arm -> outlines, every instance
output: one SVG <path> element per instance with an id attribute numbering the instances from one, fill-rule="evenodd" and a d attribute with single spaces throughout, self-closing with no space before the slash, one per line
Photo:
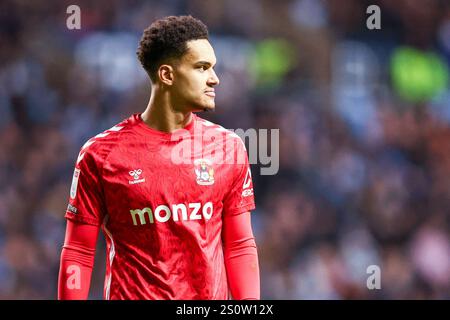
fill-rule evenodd
<path id="1" fill-rule="evenodd" d="M 100 227 L 67 220 L 65 240 L 61 254 L 59 275 L 58 282 L 58 300 L 85 300 L 88 296 L 94 260 L 97 239 Z"/>
<path id="2" fill-rule="evenodd" d="M 229 285 L 233 299 L 240 300 L 260 300 L 260 280 L 258 258 L 257 250 L 255 240 L 252 232 L 250 212 L 246 212 L 241 214 L 229 216 L 225 216 L 223 222 L 223 231 L 224 257 L 228 280 Z"/>

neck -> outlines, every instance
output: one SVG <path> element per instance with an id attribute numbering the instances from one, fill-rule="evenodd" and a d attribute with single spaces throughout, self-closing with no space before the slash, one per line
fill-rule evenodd
<path id="1" fill-rule="evenodd" d="M 156 130 L 170 133 L 178 129 L 184 128 L 192 119 L 192 112 L 188 111 L 182 111 L 174 109 L 174 104 L 168 92 L 160 92 L 156 89 L 153 89 L 146 109 L 141 116 L 145 124 Z"/>

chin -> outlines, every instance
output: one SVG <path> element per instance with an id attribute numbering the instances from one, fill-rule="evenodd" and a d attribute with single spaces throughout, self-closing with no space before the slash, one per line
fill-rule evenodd
<path id="1" fill-rule="evenodd" d="M 193 108 L 192 112 L 210 112 L 215 110 L 215 104 L 201 104 L 203 105 L 198 105 Z"/>
<path id="2" fill-rule="evenodd" d="M 206 106 L 202 109 L 204 110 L 202 111 L 214 111 L 215 109 L 215 105 L 213 104 L 214 105 Z"/>

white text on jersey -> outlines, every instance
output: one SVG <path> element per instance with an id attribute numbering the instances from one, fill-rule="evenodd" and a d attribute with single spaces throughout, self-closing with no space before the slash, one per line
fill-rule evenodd
<path id="1" fill-rule="evenodd" d="M 156 207 L 154 211 L 148 207 L 141 209 L 129 210 L 133 221 L 133 225 L 146 225 L 148 216 L 148 221 L 152 224 L 155 220 L 162 223 L 166 222 L 172 218 L 175 221 L 184 220 L 182 221 L 195 220 L 199 220 L 203 218 L 206 220 L 210 219 L 213 213 L 213 206 L 212 202 L 208 202 L 203 205 L 200 203 L 188 203 L 188 207 L 184 204 L 175 204 L 170 207 L 165 205 L 160 205 Z M 188 216 L 188 208 L 190 212 Z M 181 212 L 181 218 L 179 215 Z"/>

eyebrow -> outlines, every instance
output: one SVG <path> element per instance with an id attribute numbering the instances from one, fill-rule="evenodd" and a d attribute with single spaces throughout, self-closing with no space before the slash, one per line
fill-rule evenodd
<path id="1" fill-rule="evenodd" d="M 198 61 L 194 64 L 197 65 L 203 65 L 210 66 L 212 65 L 211 62 L 200 60 L 202 61 Z"/>

